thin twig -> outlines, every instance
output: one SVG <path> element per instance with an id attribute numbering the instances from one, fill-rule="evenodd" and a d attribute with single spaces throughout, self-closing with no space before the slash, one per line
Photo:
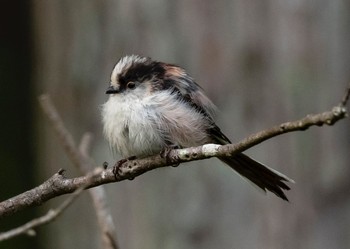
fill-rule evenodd
<path id="1" fill-rule="evenodd" d="M 84 159 L 81 154 L 77 151 L 76 147 L 77 147 L 72 136 L 65 127 L 63 122 L 55 108 L 49 96 L 45 94 L 39 97 L 40 104 L 45 114 L 58 137 L 62 145 L 68 156 L 75 166 L 80 170 L 81 163 Z"/>
<path id="2" fill-rule="evenodd" d="M 113 219 L 107 201 L 106 193 L 104 189 L 101 185 L 100 187 L 94 188 L 89 190 L 93 203 L 96 212 L 97 218 L 101 232 L 101 239 L 104 249 L 115 249 L 119 248 L 117 241 L 117 235 Z M 84 158 L 85 156 L 85 160 L 91 164 L 97 165 L 89 155 L 89 151 L 91 143 L 92 137 L 91 133 L 85 133 L 82 138 L 79 147 L 79 151 Z M 85 170 L 88 171 L 88 169 Z"/>
<path id="3" fill-rule="evenodd" d="M 346 93 L 343 98 L 341 102 L 340 106 L 345 107 L 349 99 L 350 95 L 350 84 L 347 89 Z"/>
<path id="4" fill-rule="evenodd" d="M 85 133 L 82 138 L 78 149 L 75 143 L 73 137 L 65 126 L 59 114 L 48 95 L 42 95 L 39 99 L 42 108 L 59 139 L 68 156 L 79 171 L 83 174 L 87 174 L 90 169 L 96 164 L 89 155 L 89 151 L 92 139 L 92 135 L 89 133 Z M 101 239 L 104 249 L 117 249 L 118 247 L 116 232 L 112 216 L 108 206 L 105 190 L 101 186 L 100 188 L 90 189 L 89 193 L 93 202 L 94 207 L 96 211 L 97 218 L 101 232 Z"/>
<path id="5" fill-rule="evenodd" d="M 77 198 L 82 193 L 86 186 L 82 186 L 75 190 L 72 195 L 71 195 L 62 203 L 55 209 L 49 210 L 46 215 L 40 217 L 32 220 L 21 226 L 6 232 L 0 233 L 0 241 L 4 241 L 23 234 L 32 234 L 34 228 L 47 224 L 53 221 L 67 209 Z M 102 169 L 98 168 L 93 172 L 85 177 L 87 177 L 87 184 L 92 181 L 94 176 L 101 173 Z M 62 174 L 63 172 L 61 171 L 57 174 Z"/>
<path id="6" fill-rule="evenodd" d="M 89 153 L 91 149 L 92 139 L 93 141 L 92 134 L 88 132 L 86 132 L 82 137 L 80 142 L 78 150 L 83 157 L 87 159 L 89 159 L 88 162 L 91 159 L 91 162 L 89 162 L 91 165 L 95 165 L 95 161 L 94 163 L 93 160 L 90 158 Z"/>

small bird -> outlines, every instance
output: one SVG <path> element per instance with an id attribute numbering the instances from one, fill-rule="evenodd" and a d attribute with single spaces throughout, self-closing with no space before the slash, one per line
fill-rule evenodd
<path id="1" fill-rule="evenodd" d="M 141 158 L 159 153 L 165 149 L 174 148 L 186 148 L 211 143 L 223 145 L 231 143 L 215 123 L 213 117 L 215 106 L 205 94 L 203 90 L 184 69 L 176 65 L 155 61 L 148 57 L 134 55 L 122 57 L 112 71 L 110 85 L 105 93 L 110 95 L 108 101 L 103 105 L 102 114 L 105 138 L 109 141 L 111 148 L 125 158 Z M 284 182 L 294 182 L 290 178 L 252 159 L 242 152 L 231 157 L 220 157 L 219 159 L 228 165 L 240 175 L 265 191 L 270 191 L 284 200 L 289 201 L 283 191 L 291 189 Z"/>

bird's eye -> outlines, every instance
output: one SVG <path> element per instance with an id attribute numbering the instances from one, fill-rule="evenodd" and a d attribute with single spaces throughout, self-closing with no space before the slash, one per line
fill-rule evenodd
<path id="1" fill-rule="evenodd" d="M 129 82 L 128 81 L 127 86 L 129 89 L 134 89 L 136 86 L 134 82 Z"/>

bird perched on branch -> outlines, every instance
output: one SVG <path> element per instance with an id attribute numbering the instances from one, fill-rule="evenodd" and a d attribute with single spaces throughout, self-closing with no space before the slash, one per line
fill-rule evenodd
<path id="1" fill-rule="evenodd" d="M 150 58 L 132 55 L 121 58 L 114 68 L 111 77 L 111 81 L 106 93 L 110 95 L 108 100 L 103 106 L 102 112 L 104 129 L 104 134 L 113 149 L 125 158 L 136 156 L 137 158 L 153 155 L 169 148 L 183 148 L 203 145 L 210 143 L 225 145 L 232 142 L 224 135 L 214 121 L 213 116 L 214 105 L 205 94 L 200 86 L 188 75 L 184 69 L 178 66 L 157 61 Z M 265 191 L 269 190 L 284 200 L 288 200 L 283 190 L 291 189 L 284 182 L 294 182 L 286 176 L 252 159 L 242 152 L 231 157 L 220 157 L 219 159 L 228 165 L 240 175 Z"/>

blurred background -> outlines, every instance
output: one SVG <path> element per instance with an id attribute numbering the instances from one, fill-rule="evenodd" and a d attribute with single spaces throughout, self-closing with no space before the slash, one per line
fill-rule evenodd
<path id="1" fill-rule="evenodd" d="M 0 145 L 0 200 L 4 200 L 40 184 L 61 168 L 67 169 L 67 177 L 74 177 L 79 175 L 65 155 L 59 142 L 41 111 L 37 99 L 40 94 L 49 93 L 66 125 L 78 143 L 86 131 L 94 133 L 92 156 L 98 164 L 115 161 L 102 134 L 100 110 L 107 97 L 104 93 L 113 67 L 119 58 L 127 54 L 138 54 L 183 66 L 202 86 L 219 109 L 217 122 L 227 136 L 235 142 L 254 132 L 313 113 L 325 111 L 339 103 L 350 80 L 350 2 L 345 0 L 321 1 L 200 0 L 185 1 L 135 0 L 104 1 L 90 0 L 34 0 L 30 1 L 6 1 L 1 10 L 0 69 L 0 109 L 3 116 L 0 123 L 1 140 Z M 350 131 L 348 118 L 332 127 L 314 128 L 306 131 L 287 134 L 270 140 L 247 151 L 248 155 L 284 173 L 296 181 L 288 195 L 290 203 L 284 202 L 271 194 L 263 195 L 215 159 L 189 163 L 180 167 L 155 170 L 130 181 L 105 185 L 119 240 L 121 249 L 230 248 L 350 248 L 350 170 L 349 163 Z M 84 194 L 57 220 L 37 230 L 37 236 L 33 238 L 22 236 L 0 244 L 0 248 L 98 248 L 100 244 L 97 220 L 88 195 Z M 62 196 L 43 205 L 3 219 L 0 224 L 1 232 L 17 226 L 55 207 L 67 197 Z"/>

